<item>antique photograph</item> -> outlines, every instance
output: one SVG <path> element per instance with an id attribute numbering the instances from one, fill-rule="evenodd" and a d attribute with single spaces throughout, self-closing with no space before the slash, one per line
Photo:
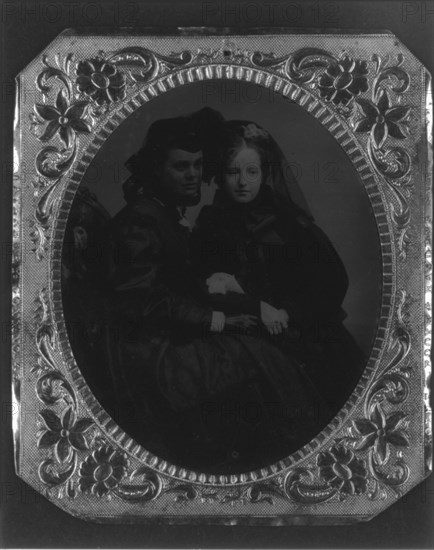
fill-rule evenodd
<path id="1" fill-rule="evenodd" d="M 12 388 L 15 469 L 22 480 L 61 509 L 77 517 L 98 522 L 287 525 L 330 525 L 370 520 L 427 478 L 431 471 L 431 413 L 428 382 L 431 374 L 431 222 L 432 116 L 431 77 L 421 62 L 391 32 L 298 34 L 281 30 L 248 34 L 202 28 L 177 30 L 168 35 L 120 32 L 97 35 L 69 29 L 59 36 L 18 75 L 13 199 Z"/>
<path id="2" fill-rule="evenodd" d="M 238 473 L 263 467 L 285 458 L 313 439 L 339 411 L 357 385 L 367 361 L 377 327 L 381 286 L 381 257 L 375 222 L 370 204 L 358 176 L 339 146 L 318 123 L 291 101 L 251 84 L 211 81 L 176 90 L 139 109 L 112 134 L 88 167 L 73 202 L 63 245 L 62 282 L 64 313 L 72 347 L 84 377 L 102 405 L 127 433 L 154 454 L 181 466 L 211 473 Z M 80 71 L 94 71 L 90 62 Z M 91 89 L 92 81 L 81 77 Z"/>

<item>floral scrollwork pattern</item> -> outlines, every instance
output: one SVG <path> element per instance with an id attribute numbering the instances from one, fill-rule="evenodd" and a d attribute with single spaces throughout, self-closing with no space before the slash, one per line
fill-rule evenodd
<path id="1" fill-rule="evenodd" d="M 47 244 L 48 234 L 55 204 L 55 196 L 61 180 L 71 167 L 76 158 L 77 152 L 77 134 L 91 132 L 94 120 L 91 115 L 89 105 L 83 101 L 74 101 L 74 91 L 73 82 L 69 74 L 73 57 L 69 54 L 61 65 L 59 56 L 55 57 L 56 66 L 49 65 L 45 55 L 43 61 L 45 68 L 39 75 L 37 79 L 37 89 L 41 92 L 45 103 L 35 103 L 34 111 L 30 116 L 32 132 L 38 140 L 45 145 L 38 153 L 35 160 L 36 169 L 39 175 L 35 185 L 37 200 L 35 212 L 33 239 L 36 246 L 35 250 L 38 260 L 43 260 Z M 48 104 L 53 91 L 57 91 L 53 104 Z M 57 135 L 61 145 L 52 143 Z"/>
<path id="2" fill-rule="evenodd" d="M 74 390 L 62 374 L 55 370 L 51 370 L 38 378 L 36 387 L 38 398 L 46 405 L 57 408 L 58 412 L 49 407 L 39 411 L 39 422 L 40 428 L 37 434 L 37 447 L 48 452 L 48 456 L 41 464 L 39 468 L 39 476 L 42 482 L 50 489 L 57 489 L 59 497 L 64 496 L 65 490 L 69 497 L 75 492 L 72 477 L 77 467 L 78 453 L 89 450 L 89 442 L 85 435 L 94 425 L 93 420 L 85 417 L 77 419 L 77 403 Z"/>
<path id="3" fill-rule="evenodd" d="M 367 61 L 351 58 L 346 52 L 339 58 L 322 49 L 314 48 L 302 48 L 290 56 L 278 59 L 271 55 L 265 56 L 257 52 L 252 58 L 253 63 L 260 67 L 279 67 L 282 73 L 286 75 L 290 80 L 298 84 L 308 86 L 313 89 L 318 89 L 320 97 L 326 101 L 343 108 L 352 105 L 355 98 L 369 89 L 368 75 L 369 71 Z"/>
<path id="4" fill-rule="evenodd" d="M 330 63 L 320 78 L 318 86 L 321 96 L 337 105 L 339 104 L 346 105 L 358 95 L 363 92 L 367 91 L 369 87 L 367 78 L 368 70 L 366 61 L 354 60 L 347 56 L 345 56 L 340 60 Z"/>
<path id="5" fill-rule="evenodd" d="M 285 485 L 288 496 L 294 500 L 304 504 L 325 502 L 337 496 L 341 501 L 349 496 L 362 495 L 367 492 L 368 482 L 368 472 L 365 460 L 357 457 L 353 451 L 342 445 L 338 444 L 318 454 L 316 467 L 310 468 L 298 468 L 289 473 Z"/>
<path id="6" fill-rule="evenodd" d="M 376 73 L 372 88 L 372 99 L 357 98 L 358 113 L 353 116 L 352 123 L 355 133 L 368 133 L 368 154 L 376 171 L 384 180 L 393 193 L 397 204 L 392 204 L 392 219 L 398 233 L 398 247 L 401 259 L 405 259 L 409 242 L 410 210 L 408 204 L 408 198 L 411 190 L 410 179 L 411 160 L 409 154 L 403 147 L 395 146 L 388 146 L 389 138 L 402 141 L 409 136 L 408 124 L 411 108 L 398 102 L 394 103 L 390 94 L 393 93 L 399 102 L 401 95 L 407 91 L 410 83 L 409 74 L 401 67 L 403 60 L 403 56 L 399 54 L 396 65 L 390 65 L 390 58 L 384 63 L 380 56 L 376 55 L 372 58 L 376 65 Z"/>
<path id="7" fill-rule="evenodd" d="M 360 438 L 356 445 L 356 450 L 363 450 L 373 448 L 376 462 L 379 464 L 383 464 L 387 462 L 390 456 L 390 447 L 408 447 L 409 443 L 408 436 L 401 427 L 405 422 L 406 416 L 402 411 L 397 411 L 387 417 L 378 402 L 374 407 L 369 418 L 362 418 L 353 422 L 354 431 Z"/>
<path id="8" fill-rule="evenodd" d="M 88 418 L 83 418 L 77 421 L 75 410 L 71 405 L 63 410 L 60 419 L 51 409 L 42 409 L 39 414 L 44 423 L 44 427 L 39 437 L 37 445 L 43 448 L 54 446 L 54 450 L 55 456 L 58 462 L 63 463 L 69 459 L 73 450 L 80 451 L 84 451 L 88 449 L 88 445 L 83 434 L 92 426 L 93 422 Z"/>
<path id="9" fill-rule="evenodd" d="M 386 498 L 385 488 L 391 489 L 394 494 L 400 495 L 404 484 L 408 480 L 409 470 L 402 457 L 402 451 L 409 447 L 408 426 L 407 415 L 400 407 L 397 411 L 394 407 L 401 406 L 407 399 L 409 392 L 408 379 L 411 372 L 407 359 L 411 346 L 411 337 L 406 325 L 408 300 L 407 294 L 402 290 L 398 295 L 397 322 L 390 347 L 395 352 L 386 368 L 375 377 L 370 386 L 365 399 L 365 414 L 363 418 L 355 419 L 350 427 L 346 429 L 346 434 L 338 441 L 359 453 L 367 452 L 368 467 L 372 478 L 371 489 L 368 496 L 372 498 Z"/>
<path id="10" fill-rule="evenodd" d="M 77 65 L 76 71 L 77 75 L 76 83 L 79 91 L 94 100 L 99 105 L 124 99 L 126 95 L 126 79 L 124 74 L 119 71 L 116 66 L 101 59 L 89 59 L 91 60 L 80 61 Z"/>
<path id="11" fill-rule="evenodd" d="M 38 324 L 36 331 L 36 344 L 38 352 L 37 363 L 30 371 L 37 376 L 36 385 L 36 394 L 40 402 L 47 407 L 40 410 L 38 417 L 39 429 L 36 435 L 36 447 L 49 454 L 40 464 L 38 470 L 39 478 L 49 491 L 56 490 L 59 497 L 67 496 L 72 497 L 75 493 L 74 484 L 72 478 L 77 467 L 78 453 L 89 450 L 89 441 L 85 436 L 94 425 L 93 420 L 86 417 L 78 418 L 77 411 L 78 404 L 74 389 L 63 373 L 57 370 L 54 355 L 56 351 L 56 341 L 54 329 L 50 316 L 47 294 L 45 290 L 40 292 L 36 303 L 36 309 Z"/>

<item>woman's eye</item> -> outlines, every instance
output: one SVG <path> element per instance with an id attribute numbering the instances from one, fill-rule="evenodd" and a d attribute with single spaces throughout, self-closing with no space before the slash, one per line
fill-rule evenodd
<path id="1" fill-rule="evenodd" d="M 232 168 L 234 169 L 228 169 L 226 170 L 226 174 L 231 175 L 236 175 L 240 173 L 240 170 L 236 168 Z"/>
<path id="2" fill-rule="evenodd" d="M 188 169 L 188 165 L 187 163 L 179 162 L 181 163 L 176 163 L 172 165 L 173 169 L 180 172 L 186 171 Z"/>

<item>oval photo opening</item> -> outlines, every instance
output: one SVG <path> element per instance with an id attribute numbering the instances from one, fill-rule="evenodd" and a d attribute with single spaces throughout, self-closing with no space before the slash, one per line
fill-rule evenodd
<path id="1" fill-rule="evenodd" d="M 155 455 L 180 467 L 216 474 L 239 473 L 261 468 L 287 457 L 314 439 L 342 408 L 356 386 L 367 363 L 377 328 L 381 296 L 381 252 L 375 219 L 366 190 L 345 152 L 321 123 L 295 103 L 264 87 L 236 81 L 208 81 L 186 85 L 158 96 L 132 114 L 107 139 L 87 169 L 70 211 L 62 253 L 62 291 L 65 321 L 74 357 L 91 391 L 110 417 L 134 440 Z"/>

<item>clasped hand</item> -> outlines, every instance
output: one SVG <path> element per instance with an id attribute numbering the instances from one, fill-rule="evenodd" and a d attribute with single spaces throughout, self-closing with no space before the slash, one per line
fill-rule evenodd
<path id="1" fill-rule="evenodd" d="M 239 330 L 245 331 L 256 326 L 258 320 L 256 316 L 248 314 L 242 314 L 226 316 L 223 312 L 214 311 L 212 315 L 211 328 L 210 327 L 211 332 L 222 332 L 226 328 L 241 329 Z"/>
<path id="2" fill-rule="evenodd" d="M 271 335 L 280 335 L 288 326 L 289 316 L 285 309 L 278 309 L 264 301 L 260 301 L 260 315 L 262 323 Z M 219 272 L 211 275 L 206 281 L 209 294 L 225 294 L 229 292 L 244 294 L 244 291 L 234 276 L 223 272 Z M 257 318 L 251 315 L 241 314 L 237 316 L 225 317 L 223 313 L 215 311 L 211 330 L 214 332 L 221 332 L 225 326 L 230 326 L 244 328 L 249 328 L 257 324 Z"/>
<path id="3" fill-rule="evenodd" d="M 282 333 L 284 329 L 288 327 L 289 316 L 285 309 L 278 309 L 265 302 L 261 301 L 260 307 L 261 315 L 261 320 L 264 325 L 268 331 L 272 335 L 277 335 Z"/>
<path id="4" fill-rule="evenodd" d="M 246 330 L 257 326 L 259 320 L 256 316 L 248 314 L 244 314 L 225 316 L 223 312 L 214 311 L 211 326 L 211 332 L 222 332 L 225 327 L 235 327 Z M 265 302 L 261 302 L 261 319 L 262 323 L 271 335 L 280 335 L 288 326 L 289 317 L 285 309 L 277 309 Z"/>

